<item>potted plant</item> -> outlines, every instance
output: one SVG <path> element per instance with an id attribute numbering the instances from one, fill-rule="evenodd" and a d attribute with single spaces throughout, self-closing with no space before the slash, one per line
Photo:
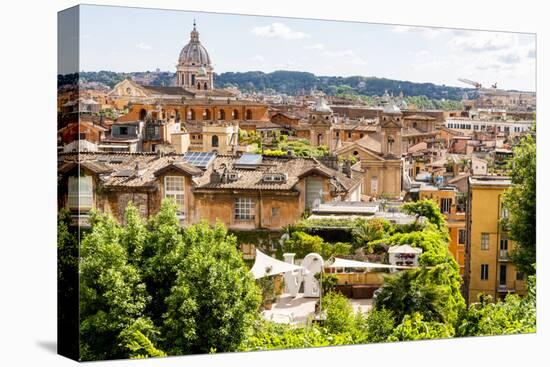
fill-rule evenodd
<path id="1" fill-rule="evenodd" d="M 260 288 L 262 296 L 262 302 L 261 307 L 265 310 L 270 310 L 272 307 L 272 305 L 276 300 L 275 288 L 273 279 L 270 277 L 265 277 L 257 280 L 257 283 Z"/>

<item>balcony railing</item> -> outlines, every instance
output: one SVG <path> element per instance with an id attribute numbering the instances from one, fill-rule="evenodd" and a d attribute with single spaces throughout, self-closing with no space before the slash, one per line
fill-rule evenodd
<path id="1" fill-rule="evenodd" d="M 501 261 L 509 261 L 508 250 L 504 250 L 500 249 L 499 252 L 498 259 Z"/>

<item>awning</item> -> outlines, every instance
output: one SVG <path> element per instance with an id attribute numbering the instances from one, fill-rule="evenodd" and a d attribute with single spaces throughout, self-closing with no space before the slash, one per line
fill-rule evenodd
<path id="1" fill-rule="evenodd" d="M 292 271 L 301 270 L 305 270 L 304 267 L 284 262 L 271 257 L 267 255 L 256 249 L 255 261 L 251 271 L 255 279 L 262 278 L 262 277 L 271 276 Z"/>
<path id="2" fill-rule="evenodd" d="M 324 266 L 327 268 L 380 268 L 403 269 L 412 269 L 415 267 L 403 266 L 399 266 L 386 264 L 365 262 L 361 261 L 351 260 L 338 258 L 334 258 L 334 260 L 329 264 Z"/>

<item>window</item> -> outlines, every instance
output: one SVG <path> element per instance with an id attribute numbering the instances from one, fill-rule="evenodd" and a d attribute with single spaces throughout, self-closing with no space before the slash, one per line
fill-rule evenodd
<path id="1" fill-rule="evenodd" d="M 466 230 L 464 229 L 459 229 L 458 234 L 458 244 L 465 244 L 466 242 Z"/>
<path id="2" fill-rule="evenodd" d="M 352 135 L 351 131 L 350 133 L 349 131 L 348 134 L 347 133 L 349 139 L 351 139 Z"/>
<path id="3" fill-rule="evenodd" d="M 121 126 L 120 128 L 119 126 L 119 135 L 128 135 L 128 127 Z"/>
<path id="4" fill-rule="evenodd" d="M 520 271 L 517 271 L 516 274 L 516 280 L 522 281 L 523 279 L 524 281 L 524 273 Z"/>
<path id="5" fill-rule="evenodd" d="M 165 184 L 165 193 L 164 197 L 172 199 L 177 206 L 179 213 L 184 213 L 184 207 L 185 209 L 184 200 L 184 176 L 166 176 L 164 180 Z"/>
<path id="6" fill-rule="evenodd" d="M 377 194 L 378 190 L 378 182 L 377 177 L 372 177 L 371 180 L 371 194 Z"/>
<path id="7" fill-rule="evenodd" d="M 68 205 L 69 209 L 82 211 L 86 211 L 92 209 L 93 197 L 93 191 L 92 176 L 81 176 L 77 177 L 68 177 Z"/>
<path id="8" fill-rule="evenodd" d="M 482 233 L 481 236 L 481 250 L 489 250 L 489 234 L 487 233 Z"/>
<path id="9" fill-rule="evenodd" d="M 252 118 L 252 111 L 249 109 L 247 109 L 246 112 L 246 120 L 251 120 Z"/>
<path id="10" fill-rule="evenodd" d="M 219 147 L 219 139 L 217 135 L 213 135 L 212 138 L 212 147 Z"/>
<path id="11" fill-rule="evenodd" d="M 452 199 L 450 198 L 443 198 L 440 200 L 440 204 L 442 213 L 450 213 L 451 209 Z"/>
<path id="12" fill-rule="evenodd" d="M 80 132 L 79 135 L 79 140 L 86 140 L 86 133 L 82 132 Z"/>
<path id="13" fill-rule="evenodd" d="M 508 209 L 504 204 L 505 203 L 501 204 L 501 218 L 508 218 L 509 214 L 509 210 Z"/>
<path id="14" fill-rule="evenodd" d="M 500 249 L 501 251 L 506 250 L 507 252 L 508 248 L 508 238 L 501 238 L 500 241 Z"/>
<path id="15" fill-rule="evenodd" d="M 235 198 L 235 205 L 234 210 L 236 220 L 254 220 L 254 213 L 253 200 L 250 198 Z"/>
<path id="16" fill-rule="evenodd" d="M 274 218 L 279 216 L 279 208 L 277 207 L 272 207 L 271 210 L 271 217 Z"/>
<path id="17" fill-rule="evenodd" d="M 481 264 L 481 274 L 480 276 L 481 280 L 488 280 L 489 274 L 489 265 L 487 264 Z"/>

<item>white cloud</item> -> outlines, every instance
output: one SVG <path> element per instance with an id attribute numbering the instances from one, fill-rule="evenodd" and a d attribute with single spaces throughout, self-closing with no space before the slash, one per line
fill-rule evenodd
<path id="1" fill-rule="evenodd" d="M 489 51 L 498 51 L 512 48 L 518 45 L 518 38 L 516 34 L 508 33 L 487 32 L 473 31 L 467 31 L 469 32 L 464 32 L 452 38 L 449 42 L 450 47 L 472 52 Z"/>
<path id="2" fill-rule="evenodd" d="M 258 36 L 266 38 L 275 38 L 289 40 L 295 40 L 309 38 L 308 34 L 290 29 L 289 27 L 284 24 L 276 22 L 269 25 L 260 27 L 256 27 L 252 29 L 252 33 Z"/>
<path id="3" fill-rule="evenodd" d="M 138 49 L 145 50 L 151 50 L 152 48 L 151 46 L 145 43 L 141 42 L 136 45 L 136 46 Z"/>
<path id="4" fill-rule="evenodd" d="M 391 31 L 398 34 L 416 33 L 427 39 L 434 39 L 440 35 L 450 32 L 451 30 L 443 28 L 422 27 L 404 26 L 394 26 Z"/>
<path id="5" fill-rule="evenodd" d="M 351 49 L 344 50 L 334 50 L 336 51 L 328 50 L 323 50 L 322 55 L 329 58 L 338 58 L 340 63 L 341 62 L 356 65 L 360 65 L 365 66 L 368 62 L 358 55 Z"/>
<path id="6" fill-rule="evenodd" d="M 318 43 L 311 45 L 303 47 L 306 49 L 313 50 L 324 50 L 325 48 L 325 46 L 321 43 Z"/>

